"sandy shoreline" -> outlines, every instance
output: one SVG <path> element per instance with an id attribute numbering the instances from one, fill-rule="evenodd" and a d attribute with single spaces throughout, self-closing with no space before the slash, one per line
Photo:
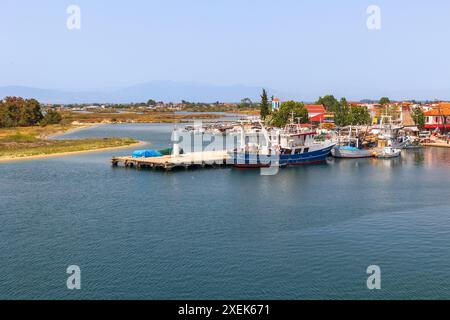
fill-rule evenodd
<path id="1" fill-rule="evenodd" d="M 82 123 L 84 124 L 75 125 L 72 127 L 66 130 L 62 130 L 58 132 L 51 134 L 45 137 L 46 139 L 50 139 L 65 135 L 71 133 L 83 130 L 88 128 L 92 128 L 98 126 L 104 125 L 106 124 L 98 123 Z"/>
<path id="2" fill-rule="evenodd" d="M 0 158 L 0 163 L 31 160 L 48 158 L 53 157 L 60 157 L 88 153 L 100 152 L 130 148 L 140 146 L 147 144 L 148 143 L 143 141 L 139 141 L 128 145 L 113 147 L 97 148 L 93 149 L 76 151 L 66 152 L 62 152 L 47 154 L 42 154 L 34 155 L 19 157 L 8 157 Z M 66 130 L 62 130 L 53 134 L 46 136 L 46 139 L 50 139 L 62 136 L 71 133 L 98 126 L 106 125 L 101 123 L 82 123 L 84 124 L 77 125 L 72 128 Z"/>
<path id="3" fill-rule="evenodd" d="M 59 157 L 68 156 L 87 153 L 101 152 L 115 150 L 125 149 L 140 146 L 147 144 L 147 142 L 139 141 L 139 142 L 127 145 L 114 147 L 109 147 L 78 151 L 47 154 L 35 155 L 20 157 L 12 157 L 0 158 L 0 163 L 20 161 L 39 159 L 54 157 Z"/>

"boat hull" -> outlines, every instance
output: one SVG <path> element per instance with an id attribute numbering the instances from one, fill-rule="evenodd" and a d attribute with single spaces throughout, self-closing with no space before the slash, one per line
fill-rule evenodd
<path id="1" fill-rule="evenodd" d="M 233 166 L 239 168 L 255 168 L 268 167 L 272 165 L 285 166 L 293 166 L 320 163 L 324 162 L 329 155 L 334 145 L 329 145 L 329 146 L 309 152 L 299 154 L 277 155 L 270 156 L 247 152 L 230 152 L 229 155 L 233 162 Z"/>
<path id="2" fill-rule="evenodd" d="M 377 150 L 376 157 L 379 158 L 384 159 L 388 159 L 400 157 L 401 153 L 401 149 L 396 149 L 391 147 L 387 147 L 378 151 Z"/>
<path id="3" fill-rule="evenodd" d="M 378 154 L 375 156 L 380 159 L 388 159 L 397 158 L 401 156 L 401 152 L 399 150 L 398 152 L 392 153 L 386 153 L 388 154 L 384 153 Z"/>
<path id="4" fill-rule="evenodd" d="M 331 151 L 331 153 L 333 157 L 340 158 L 365 158 L 372 157 L 374 153 L 370 150 L 361 149 L 353 148 L 334 147 Z"/>

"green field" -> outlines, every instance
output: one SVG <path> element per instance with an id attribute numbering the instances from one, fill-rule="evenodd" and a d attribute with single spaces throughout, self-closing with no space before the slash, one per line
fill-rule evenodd
<path id="1" fill-rule="evenodd" d="M 136 139 L 128 138 L 93 138 L 77 140 L 50 140 L 45 137 L 65 130 L 60 127 L 54 126 L 49 128 L 37 127 L 16 128 L 6 129 L 0 129 L 0 160 L 6 160 L 34 156 L 42 156 L 54 154 L 75 152 L 95 150 L 107 148 L 123 147 L 137 143 Z"/>

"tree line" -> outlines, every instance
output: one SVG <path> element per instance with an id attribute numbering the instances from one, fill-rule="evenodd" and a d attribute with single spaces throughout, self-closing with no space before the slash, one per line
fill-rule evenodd
<path id="1" fill-rule="evenodd" d="M 272 125 L 279 127 L 285 126 L 293 118 L 296 123 L 308 123 L 310 122 L 307 110 L 303 102 L 289 101 L 283 102 L 278 110 L 273 112 L 270 107 L 266 90 L 264 88 L 261 95 L 260 112 L 261 119 Z M 334 113 L 334 121 L 337 126 L 358 125 L 369 125 L 371 121 L 371 117 L 366 107 L 360 106 L 350 106 L 346 99 L 342 97 L 339 102 L 332 94 L 319 98 L 316 104 L 320 104 L 324 106 L 327 111 Z"/>
<path id="2" fill-rule="evenodd" d="M 34 99 L 25 99 L 18 97 L 7 97 L 3 100 L 0 100 L 0 127 L 15 127 L 26 126 L 41 125 L 56 124 L 62 122 L 62 117 L 60 113 L 54 110 L 50 109 L 43 113 L 40 103 Z"/>
<path id="3" fill-rule="evenodd" d="M 317 100 L 316 104 L 322 104 L 328 112 L 332 112 L 334 115 L 334 121 L 337 127 L 342 127 L 352 125 L 369 125 L 371 122 L 371 117 L 368 111 L 367 107 L 361 106 L 351 106 L 343 96 L 339 101 L 332 95 L 325 95 L 327 96 L 321 97 Z"/>

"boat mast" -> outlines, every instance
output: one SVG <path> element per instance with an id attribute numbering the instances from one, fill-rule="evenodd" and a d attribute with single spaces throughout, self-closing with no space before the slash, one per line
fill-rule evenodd
<path id="1" fill-rule="evenodd" d="M 241 124 L 240 139 L 240 146 L 243 151 L 245 148 L 245 130 L 243 122 L 241 120 Z"/>
<path id="2" fill-rule="evenodd" d="M 356 129 L 356 148 L 359 148 L 359 138 L 358 133 L 359 135 L 358 128 L 356 128 Z"/>
<path id="3" fill-rule="evenodd" d="M 348 145 L 351 146 L 351 139 L 352 127 L 350 124 L 349 130 L 348 141 Z"/>
<path id="4" fill-rule="evenodd" d="M 267 142 L 267 147 L 270 147 L 271 145 L 271 141 L 268 133 L 266 129 L 260 120 L 258 120 L 259 125 L 260 124 L 263 135 Z"/>

